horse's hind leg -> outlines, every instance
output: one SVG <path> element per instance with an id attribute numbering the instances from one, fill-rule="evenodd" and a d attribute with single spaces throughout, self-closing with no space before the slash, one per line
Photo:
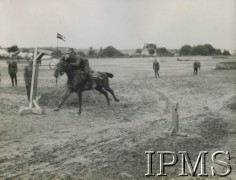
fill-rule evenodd
<path id="1" fill-rule="evenodd" d="M 108 92 L 112 94 L 113 97 L 116 102 L 119 102 L 119 98 L 118 100 L 115 95 L 113 90 L 108 86 L 104 86 L 104 89 L 108 91 Z"/>
<path id="2" fill-rule="evenodd" d="M 111 89 L 109 85 L 109 81 L 108 78 L 104 78 L 103 80 L 104 88 L 105 90 L 112 94 L 113 97 L 116 102 L 119 102 L 119 98 L 118 100 L 115 95 L 113 90 Z"/>
<path id="3" fill-rule="evenodd" d="M 57 107 L 57 108 L 54 109 L 54 111 L 59 111 L 60 107 L 62 106 L 65 101 L 69 96 L 71 94 L 71 90 L 66 90 L 62 97 L 62 98 L 59 103 Z"/>
<path id="4" fill-rule="evenodd" d="M 103 89 L 101 88 L 103 87 L 96 87 L 95 89 L 101 93 L 105 96 L 107 100 L 107 104 L 110 105 L 110 100 L 108 96 L 108 93 Z"/>

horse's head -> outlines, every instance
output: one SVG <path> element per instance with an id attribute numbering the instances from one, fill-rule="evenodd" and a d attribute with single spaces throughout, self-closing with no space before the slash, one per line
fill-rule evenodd
<path id="1" fill-rule="evenodd" d="M 61 58 L 59 62 L 59 64 L 58 62 L 54 71 L 54 75 L 57 79 L 60 75 L 61 76 L 66 72 L 67 72 L 69 65 L 68 59 L 64 58 Z"/>

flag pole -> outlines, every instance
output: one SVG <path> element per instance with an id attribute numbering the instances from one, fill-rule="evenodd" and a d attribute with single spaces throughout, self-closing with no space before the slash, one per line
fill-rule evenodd
<path id="1" fill-rule="evenodd" d="M 57 39 L 57 54 L 56 55 L 58 61 L 58 37 Z"/>
<path id="2" fill-rule="evenodd" d="M 57 62 L 58 60 L 58 36 L 57 39 L 57 56 L 56 54 L 57 58 Z M 57 76 L 56 79 L 56 85 L 57 87 L 58 80 Z"/>

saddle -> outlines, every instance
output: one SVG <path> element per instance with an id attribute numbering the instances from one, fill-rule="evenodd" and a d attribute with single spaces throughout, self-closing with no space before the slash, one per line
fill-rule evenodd
<path id="1" fill-rule="evenodd" d="M 68 84 L 72 83 L 70 84 L 73 86 L 71 86 L 73 90 L 77 90 L 79 87 L 79 86 L 78 82 L 81 77 L 85 82 L 83 89 L 86 90 L 90 90 L 95 88 L 95 86 L 97 86 L 101 85 L 103 81 L 102 82 L 102 77 L 100 77 L 93 73 L 90 73 L 90 74 L 83 71 L 79 71 L 82 73 L 77 73 L 72 81 L 73 82 L 69 82 L 68 80 Z"/>
<path id="2" fill-rule="evenodd" d="M 102 82 L 102 78 L 98 76 L 97 76 L 92 73 L 90 75 L 87 73 L 82 71 L 82 79 L 84 79 L 86 81 L 84 89 L 94 89 L 96 85 L 100 84 Z"/>
<path id="3" fill-rule="evenodd" d="M 82 79 L 87 80 L 89 79 L 89 75 L 83 71 L 82 72 Z M 92 74 L 94 73 L 91 73 L 93 80 L 102 80 L 102 78 L 98 76 L 94 75 Z"/>

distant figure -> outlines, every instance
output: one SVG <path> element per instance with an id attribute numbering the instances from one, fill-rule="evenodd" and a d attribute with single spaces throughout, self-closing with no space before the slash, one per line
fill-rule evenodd
<path id="1" fill-rule="evenodd" d="M 14 59 L 14 56 L 13 56 L 8 65 L 8 72 L 10 76 L 12 83 L 13 88 L 15 86 L 17 86 L 17 71 L 18 69 L 17 64 Z"/>
<path id="2" fill-rule="evenodd" d="M 156 58 L 153 64 L 153 69 L 155 73 L 155 74 L 156 79 L 158 75 L 159 78 L 159 72 L 158 72 L 160 68 L 159 62 L 157 60 Z"/>
<path id="3" fill-rule="evenodd" d="M 201 64 L 199 60 L 197 61 L 198 63 L 198 67 L 200 71 L 201 65 Z"/>
<path id="4" fill-rule="evenodd" d="M 31 84 L 32 76 L 33 65 L 33 61 L 32 59 L 28 59 L 28 64 L 29 65 L 25 66 L 24 71 L 24 79 L 27 93 L 28 103 L 30 99 Z"/>
<path id="5" fill-rule="evenodd" d="M 39 65 L 40 66 L 41 66 L 42 60 L 41 58 L 38 60 L 37 61 Z"/>
<path id="6" fill-rule="evenodd" d="M 193 67 L 194 71 L 193 74 L 196 75 L 197 75 L 198 70 L 199 66 L 199 63 L 195 60 L 194 64 L 193 62 Z"/>

